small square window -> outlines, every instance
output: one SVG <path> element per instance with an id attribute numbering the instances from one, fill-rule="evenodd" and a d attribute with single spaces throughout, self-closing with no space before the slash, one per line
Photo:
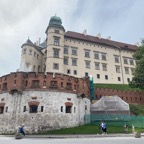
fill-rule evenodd
<path id="1" fill-rule="evenodd" d="M 97 79 L 100 79 L 100 74 L 97 74 Z"/>
<path id="2" fill-rule="evenodd" d="M 74 70 L 74 75 L 77 75 L 77 70 Z"/>
<path id="3" fill-rule="evenodd" d="M 71 73 L 69 68 L 67 71 L 67 74 L 70 74 Z"/>
<path id="4" fill-rule="evenodd" d="M 54 63 L 53 65 L 53 69 L 54 69 L 58 70 L 59 68 L 59 64 L 58 63 Z"/>
<path id="5" fill-rule="evenodd" d="M 66 106 L 66 113 L 71 113 L 72 106 Z"/>
<path id="6" fill-rule="evenodd" d="M 118 77 L 118 81 L 121 81 L 121 77 Z"/>
<path id="7" fill-rule="evenodd" d="M 85 76 L 88 76 L 88 74 L 89 73 L 85 72 Z"/>
<path id="8" fill-rule="evenodd" d="M 108 80 L 108 75 L 105 75 L 105 80 Z"/>

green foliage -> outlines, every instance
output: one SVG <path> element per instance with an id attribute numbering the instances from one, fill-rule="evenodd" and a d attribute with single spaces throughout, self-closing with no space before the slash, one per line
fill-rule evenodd
<path id="1" fill-rule="evenodd" d="M 140 91 L 140 89 L 138 88 L 133 88 L 131 87 L 127 84 L 95 84 L 95 88 L 105 88 L 110 89 L 121 90 L 125 90 L 126 91 L 131 90 Z"/>
<path id="2" fill-rule="evenodd" d="M 130 104 L 130 111 L 135 115 L 139 115 L 144 116 L 144 105 L 132 104 Z"/>
<path id="3" fill-rule="evenodd" d="M 144 43 L 142 43 L 142 46 L 138 47 L 138 48 L 134 54 L 133 56 L 136 61 L 136 67 L 135 71 L 133 75 L 135 77 L 133 77 L 131 82 L 129 84 L 130 87 L 135 88 L 141 88 L 139 89 L 144 90 Z"/>

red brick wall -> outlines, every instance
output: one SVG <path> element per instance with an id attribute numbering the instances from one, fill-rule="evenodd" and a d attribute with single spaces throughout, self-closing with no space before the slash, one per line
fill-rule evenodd
<path id="1" fill-rule="evenodd" d="M 116 95 L 120 97 L 125 101 L 128 103 L 135 103 L 144 104 L 144 92 L 134 91 L 126 91 L 118 90 L 108 89 L 100 88 L 96 88 L 95 91 L 95 98 L 98 99 L 99 99 L 103 96 L 112 96 Z"/>
<path id="2" fill-rule="evenodd" d="M 66 75 L 58 74 L 57 72 L 54 76 L 53 73 L 47 73 L 45 76 L 44 73 L 38 73 L 38 74 L 34 72 L 24 73 L 26 72 L 17 72 L 15 73 L 11 73 L 7 75 L 0 77 L 0 93 L 2 93 L 8 91 L 11 93 L 12 93 L 15 91 L 23 92 L 22 91 L 31 89 L 38 90 L 50 90 L 67 92 L 74 93 L 78 94 L 79 96 L 82 94 L 86 94 L 84 95 L 88 97 L 90 96 L 89 85 L 89 78 L 87 77 L 82 78 L 78 78 Z M 38 81 L 38 85 L 36 86 L 33 85 L 34 82 L 32 81 Z M 45 86 L 44 88 L 44 84 L 45 82 Z M 6 84 L 7 86 L 7 87 L 5 86 Z"/>

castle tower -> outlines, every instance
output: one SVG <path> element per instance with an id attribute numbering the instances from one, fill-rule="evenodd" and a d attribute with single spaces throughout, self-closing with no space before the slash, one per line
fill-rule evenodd
<path id="1" fill-rule="evenodd" d="M 62 22 L 61 18 L 57 17 L 58 16 L 54 16 L 50 18 L 49 24 L 46 30 L 46 34 L 47 36 L 46 40 L 47 46 L 47 53 L 46 51 L 47 56 L 45 64 L 46 66 L 46 72 L 50 72 L 63 73 L 64 66 L 63 65 L 63 54 L 64 40 L 64 36 L 65 30 L 63 26 L 62 27 Z"/>
<path id="2" fill-rule="evenodd" d="M 28 40 L 20 47 L 22 48 L 21 55 L 21 60 L 20 67 L 19 71 L 26 72 L 40 72 L 42 71 L 42 67 L 43 53 L 41 51 L 40 47 L 37 45 L 32 43 L 30 39 L 28 37 Z"/>

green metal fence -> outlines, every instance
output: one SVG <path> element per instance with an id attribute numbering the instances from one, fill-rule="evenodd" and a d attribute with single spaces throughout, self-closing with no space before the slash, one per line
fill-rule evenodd
<path id="1" fill-rule="evenodd" d="M 99 125 L 101 121 L 104 121 L 108 124 L 106 125 L 113 126 L 124 126 L 126 122 L 129 126 L 135 125 L 133 126 L 140 128 L 144 128 L 144 117 L 142 116 L 134 116 L 120 115 L 122 116 L 118 115 L 108 115 L 110 116 L 104 115 L 95 115 L 89 114 L 91 115 L 85 115 L 84 120 L 85 124 L 90 124 L 99 126 Z"/>

